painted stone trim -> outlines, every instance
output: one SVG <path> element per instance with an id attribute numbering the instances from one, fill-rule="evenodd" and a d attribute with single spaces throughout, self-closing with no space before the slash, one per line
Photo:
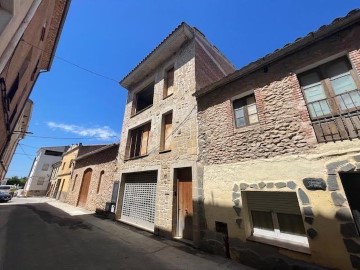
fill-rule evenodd
<path id="1" fill-rule="evenodd" d="M 349 209 L 344 207 L 337 210 L 337 211 L 335 215 L 335 218 L 339 220 L 339 221 L 348 222 L 352 222 L 353 220 L 352 215 Z"/>
<path id="2" fill-rule="evenodd" d="M 303 178 L 303 183 L 306 189 L 311 190 L 326 190 L 326 185 L 325 181 L 321 178 L 305 178 L 304 180 Z"/>
<path id="3" fill-rule="evenodd" d="M 337 180 L 337 175 L 335 174 L 329 174 L 327 178 L 327 183 L 329 192 L 330 191 L 335 191 L 339 190 L 339 186 Z"/>
<path id="4" fill-rule="evenodd" d="M 352 165 L 351 163 L 347 163 L 347 164 L 339 168 L 341 169 L 338 170 L 338 174 L 340 172 L 347 172 L 355 170 L 356 166 Z"/>
<path id="5" fill-rule="evenodd" d="M 317 231 L 313 228 L 309 228 L 307 231 L 307 235 L 312 239 L 313 239 L 318 235 Z"/>
<path id="6" fill-rule="evenodd" d="M 298 190 L 298 194 L 301 201 L 302 205 L 306 205 L 310 204 L 310 202 L 309 198 L 304 191 L 300 188 Z"/>
<path id="7" fill-rule="evenodd" d="M 333 201 L 336 206 L 343 206 L 343 205 L 346 201 L 346 200 L 343 196 L 343 195 L 337 192 L 332 192 L 331 195 Z"/>
<path id="8" fill-rule="evenodd" d="M 287 187 L 293 190 L 295 190 L 297 185 L 296 184 L 294 181 L 291 181 L 287 182 Z"/>

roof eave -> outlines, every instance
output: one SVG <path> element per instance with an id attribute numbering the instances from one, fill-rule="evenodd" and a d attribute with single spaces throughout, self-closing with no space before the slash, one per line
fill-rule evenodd
<path id="1" fill-rule="evenodd" d="M 223 86 L 236 80 L 260 69 L 272 63 L 297 52 L 325 38 L 350 26 L 359 22 L 360 20 L 360 12 L 358 10 L 355 15 L 338 22 L 334 22 L 331 24 L 324 27 L 324 29 L 320 28 L 315 32 L 310 32 L 308 35 L 289 45 L 285 45 L 285 47 L 267 55 L 251 63 L 229 75 L 220 80 L 213 83 L 199 90 L 193 94 L 197 98 L 202 96 Z"/>
<path id="2" fill-rule="evenodd" d="M 194 32 L 192 28 L 185 23 L 183 23 L 178 27 L 166 38 L 147 56 L 127 75 L 120 81 L 120 85 L 129 90 L 137 83 L 144 78 L 145 78 L 160 64 L 177 52 L 182 45 L 187 41 L 194 37 Z"/>

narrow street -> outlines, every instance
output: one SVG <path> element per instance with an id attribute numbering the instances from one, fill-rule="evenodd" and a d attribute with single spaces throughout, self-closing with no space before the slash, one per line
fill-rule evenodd
<path id="1" fill-rule="evenodd" d="M 67 269 L 72 270 L 111 269 L 251 269 L 230 260 L 220 257 L 207 254 L 181 243 L 156 237 L 149 233 L 130 228 L 124 225 L 108 220 L 103 220 L 92 215 L 92 213 L 51 199 L 43 198 L 13 198 L 9 203 L 0 203 L 0 270 L 40 270 L 44 269 L 59 270 Z"/>

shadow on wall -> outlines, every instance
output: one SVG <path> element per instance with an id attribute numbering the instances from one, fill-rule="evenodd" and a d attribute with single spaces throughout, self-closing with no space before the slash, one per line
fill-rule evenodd
<path id="1" fill-rule="evenodd" d="M 246 231 L 251 231 L 250 224 L 245 224 L 243 209 L 239 207 L 223 207 L 213 204 L 203 204 L 198 207 L 203 210 L 200 214 L 201 229 L 200 232 L 200 249 L 210 253 L 217 254 L 226 257 L 230 256 L 233 259 L 241 263 L 257 269 L 326 269 L 314 264 L 324 265 L 325 258 L 338 257 L 331 260 L 337 260 L 340 269 L 351 269 L 351 263 L 355 269 L 360 269 L 360 258 L 356 255 L 360 253 L 360 246 L 357 242 L 359 238 L 357 230 L 350 213 L 343 207 L 343 211 L 337 214 L 336 218 L 332 219 L 319 215 L 316 216 L 309 212 L 307 217 L 301 216 L 304 220 L 304 225 L 309 243 L 309 254 L 294 251 L 276 246 L 258 242 L 253 240 L 249 240 Z M 339 269 L 339 267 L 328 263 L 327 267 Z M 240 239 L 246 239 L 248 240 L 244 241 Z"/>

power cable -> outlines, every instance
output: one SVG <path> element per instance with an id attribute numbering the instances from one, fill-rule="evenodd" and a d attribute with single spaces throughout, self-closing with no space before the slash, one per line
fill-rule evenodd
<path id="1" fill-rule="evenodd" d="M 100 136 L 88 137 L 58 137 L 44 136 L 28 135 L 26 137 L 42 138 L 49 139 L 69 139 L 73 140 L 77 139 L 75 140 L 90 139 L 103 139 L 105 138 Z M 119 137 L 117 136 L 108 136 L 108 138 L 115 138 L 119 139 Z"/>
<path id="2" fill-rule="evenodd" d="M 25 156 L 26 156 L 31 160 L 33 160 L 33 158 L 25 152 L 25 151 L 22 146 L 22 145 L 19 144 L 20 149 L 21 149 Z"/>
<path id="3" fill-rule="evenodd" d="M 89 73 L 103 78 L 108 80 L 113 81 L 117 83 L 120 81 L 110 77 L 99 73 L 91 70 L 87 68 L 81 66 L 66 59 L 61 57 L 54 54 L 54 57 L 73 66 L 78 68 Z M 35 45 L 28 42 L 22 38 L 21 41 L 47 54 L 51 54 L 51 53 Z"/>

